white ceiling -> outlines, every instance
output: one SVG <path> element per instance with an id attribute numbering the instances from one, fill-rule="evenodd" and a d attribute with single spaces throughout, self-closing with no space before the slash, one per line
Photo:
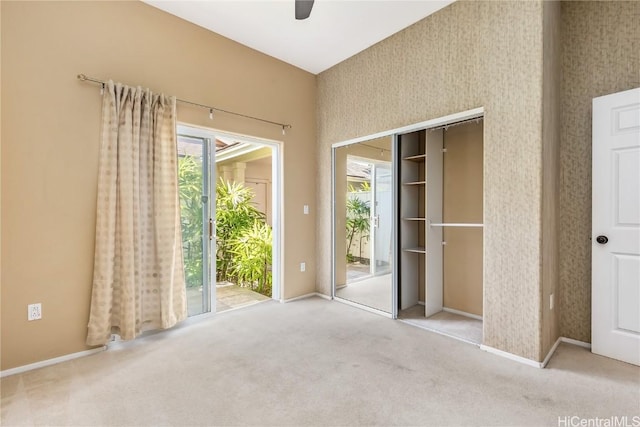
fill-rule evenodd
<path id="1" fill-rule="evenodd" d="M 316 0 L 309 19 L 297 21 L 294 17 L 294 0 L 210 0 L 206 1 L 174 0 L 142 0 L 146 3 L 283 61 L 315 74 L 323 71 L 418 21 L 453 2 L 455 0 Z"/>

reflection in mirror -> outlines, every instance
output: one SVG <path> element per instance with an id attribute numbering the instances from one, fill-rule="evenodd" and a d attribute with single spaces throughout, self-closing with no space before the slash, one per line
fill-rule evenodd
<path id="1" fill-rule="evenodd" d="M 354 144 L 334 148 L 334 202 L 335 246 L 334 273 L 335 296 L 373 308 L 390 313 L 392 308 L 393 208 L 392 175 L 392 135 Z"/>

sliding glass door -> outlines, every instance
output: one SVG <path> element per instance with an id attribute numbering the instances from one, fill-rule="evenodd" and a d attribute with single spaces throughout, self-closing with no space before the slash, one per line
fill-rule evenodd
<path id="1" fill-rule="evenodd" d="M 178 134 L 178 172 L 181 213 L 181 219 L 188 312 L 189 316 L 210 312 L 211 308 L 212 294 L 216 290 L 211 285 L 212 262 L 215 262 L 215 258 L 210 257 L 210 249 L 215 247 L 212 217 L 213 219 L 210 174 L 211 162 L 210 139 Z"/>
<path id="2" fill-rule="evenodd" d="M 263 301 L 280 298 L 280 217 L 281 177 L 278 145 L 268 141 L 225 133 L 216 130 L 178 125 L 178 168 L 186 286 L 189 316 L 210 312 L 221 312 L 251 305 Z"/>

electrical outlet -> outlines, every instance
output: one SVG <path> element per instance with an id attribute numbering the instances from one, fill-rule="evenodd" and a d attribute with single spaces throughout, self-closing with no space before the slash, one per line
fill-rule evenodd
<path id="1" fill-rule="evenodd" d="M 42 318 L 42 308 L 41 303 L 36 303 L 34 304 L 29 304 L 28 307 L 28 321 L 37 320 L 38 320 Z"/>
<path id="2" fill-rule="evenodd" d="M 301 272 L 305 272 L 306 270 L 306 264 L 305 262 L 301 262 L 300 265 L 300 270 Z"/>
<path id="3" fill-rule="evenodd" d="M 303 213 L 306 215 L 310 214 L 309 213 L 309 205 L 304 205 L 303 208 Z"/>
<path id="4" fill-rule="evenodd" d="M 549 304 L 550 310 L 552 310 L 554 309 L 554 294 L 552 294 L 554 293 L 550 294 L 550 306 Z"/>

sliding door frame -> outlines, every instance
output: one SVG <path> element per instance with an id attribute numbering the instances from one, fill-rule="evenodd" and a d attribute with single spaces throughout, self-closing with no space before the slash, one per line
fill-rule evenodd
<path id="1" fill-rule="evenodd" d="M 336 296 L 336 266 L 335 239 L 336 233 L 335 222 L 336 168 L 335 152 L 337 148 L 384 137 L 392 136 L 392 169 L 394 173 L 392 179 L 392 188 L 396 189 L 396 173 L 398 162 L 398 135 L 443 126 L 461 121 L 484 117 L 485 113 L 484 106 L 468 110 L 398 128 L 380 132 L 335 143 L 331 145 L 332 153 L 332 184 L 331 188 L 332 200 L 331 226 L 332 238 L 331 252 L 332 276 L 332 299 L 336 299 L 354 306 L 386 316 L 388 313 L 367 307 L 363 305 L 345 300 Z M 399 204 L 399 197 L 398 192 L 394 190 L 393 199 L 393 231 L 392 235 L 393 243 L 393 259 L 392 278 L 393 284 L 391 317 L 396 320 L 398 316 L 398 283 L 399 279 L 397 270 L 398 262 L 397 233 L 398 219 L 397 208 Z"/>
<path id="2" fill-rule="evenodd" d="M 212 235 L 207 250 L 209 254 L 209 313 L 216 313 L 215 260 L 216 248 L 215 223 L 216 171 L 215 142 L 216 136 L 269 147 L 272 151 L 272 207 L 272 227 L 274 231 L 272 235 L 272 299 L 282 301 L 283 291 L 285 285 L 283 273 L 284 252 L 283 243 L 284 231 L 283 227 L 284 221 L 283 178 L 282 141 L 271 140 L 245 135 L 179 122 L 176 130 L 178 134 L 211 141 L 208 145 L 208 158 L 209 168 L 208 172 L 209 200 Z M 207 220 L 207 229 L 209 224 Z"/>

